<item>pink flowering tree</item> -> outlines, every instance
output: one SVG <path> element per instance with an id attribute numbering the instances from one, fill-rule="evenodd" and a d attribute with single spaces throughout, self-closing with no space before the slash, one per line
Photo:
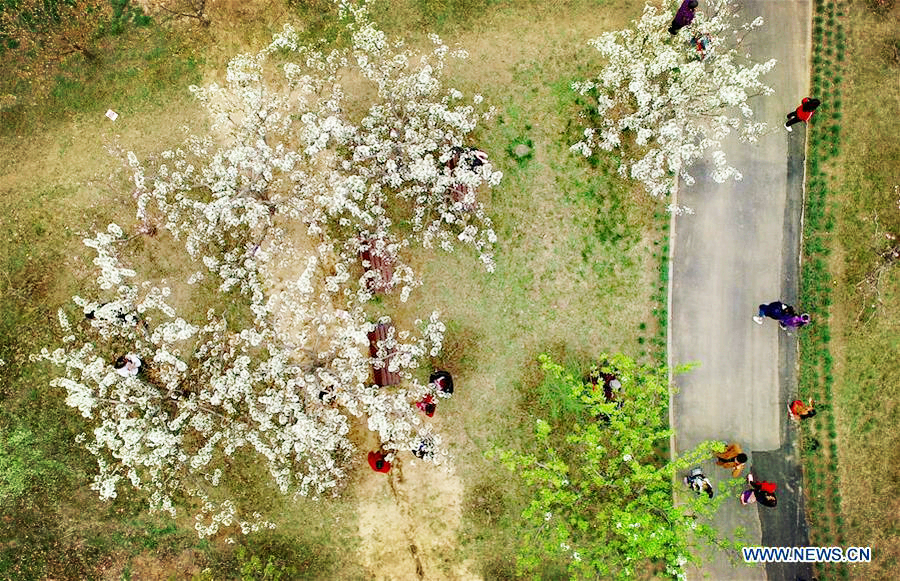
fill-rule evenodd
<path id="1" fill-rule="evenodd" d="M 573 83 L 573 90 L 590 97 L 589 123 L 581 139 L 571 149 L 588 157 L 598 150 L 615 151 L 620 155 L 619 174 L 642 183 L 650 194 L 661 198 L 670 194 L 679 178 L 689 185 L 695 182 L 688 169 L 704 155 L 711 154 L 714 167 L 712 178 L 720 183 L 730 178 L 741 179 L 740 171 L 729 165 L 722 149 L 722 141 L 734 131 L 742 141 L 755 142 L 766 128 L 766 124 L 754 121 L 750 99 L 774 92 L 759 79 L 774 67 L 775 59 L 762 63 L 753 62 L 742 46 L 745 36 L 763 24 L 761 17 L 750 23 L 738 24 L 739 16 L 732 0 L 710 0 L 702 3 L 692 24 L 682 29 L 674 37 L 666 31 L 680 2 L 667 1 L 660 7 L 647 4 L 640 19 L 624 30 L 606 33 L 589 42 L 601 54 L 603 67 L 595 78 Z"/>
<path id="2" fill-rule="evenodd" d="M 371 354 L 369 334 L 377 324 L 391 322 L 372 301 L 371 264 L 377 257 L 389 260 L 402 302 L 421 281 L 404 260 L 404 250 L 413 244 L 450 251 L 460 244 L 472 247 L 491 271 L 494 234 L 478 192 L 499 182 L 502 175 L 487 162 L 467 163 L 466 140 L 489 111 L 479 111 L 480 96 L 467 102 L 459 91 L 445 87 L 442 71 L 451 51 L 434 36 L 432 52 L 420 57 L 388 40 L 369 22 L 365 5 L 339 5 L 353 41 L 350 49 L 323 53 L 300 45 L 290 26 L 260 53 L 235 57 L 229 64 L 224 86 L 191 87 L 212 118 L 209 134 L 188 137 L 180 147 L 141 163 L 131 151 L 126 154 L 138 203 L 139 233 L 164 229 L 183 242 L 187 254 L 199 267 L 187 283 L 211 277 L 226 303 L 239 294 L 248 315 L 239 323 L 213 304 L 201 321 L 180 314 L 175 306 L 189 299 L 176 297 L 164 281 L 142 281 L 121 251 L 128 236 L 116 224 L 84 242 L 96 252 L 97 292 L 73 299 L 86 318 L 75 323 L 60 310 L 63 346 L 39 355 L 64 371 L 53 383 L 94 428 L 80 437 L 100 466 L 93 485 L 103 498 L 114 498 L 124 482 L 148 493 L 151 507 L 175 515 L 179 506 L 192 505 L 201 537 L 237 527 L 244 532 L 275 525 L 265 517 L 237 505 L 227 486 L 237 457 L 251 457 L 266 467 L 273 486 L 286 495 L 337 493 L 353 457 L 361 457 L 348 436 L 353 417 L 363 419 L 391 455 L 430 446 L 425 459 L 439 464 L 448 452 L 413 404 L 427 395 L 447 397 L 415 372 L 426 357 L 439 355 L 445 327 L 435 311 L 406 330 L 392 325 Z M 127 351 L 143 363 L 137 374 L 119 373 L 112 363 Z M 400 378 L 400 385 L 383 388 L 371 383 L 372 369 L 383 367 Z"/>

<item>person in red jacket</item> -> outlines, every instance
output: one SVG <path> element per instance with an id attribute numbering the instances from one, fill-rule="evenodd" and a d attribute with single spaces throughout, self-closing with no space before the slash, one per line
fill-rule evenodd
<path id="1" fill-rule="evenodd" d="M 777 499 L 775 495 L 775 491 L 778 486 L 774 483 L 763 481 L 755 481 L 751 472 L 747 477 L 750 488 L 742 493 L 740 497 L 741 503 L 746 505 L 755 502 L 768 507 L 775 507 L 777 504 Z"/>
<path id="2" fill-rule="evenodd" d="M 817 108 L 821 103 L 819 99 L 807 97 L 802 99 L 801 105 L 795 110 L 787 114 L 787 122 L 785 123 L 785 127 L 788 131 L 792 131 L 791 125 L 801 122 L 808 122 Z"/>
<path id="3" fill-rule="evenodd" d="M 384 473 L 390 472 L 391 464 L 386 460 L 383 452 L 379 451 L 371 451 L 368 455 L 368 462 L 373 471 Z"/>
<path id="4" fill-rule="evenodd" d="M 809 405 L 800 400 L 796 400 L 792 401 L 789 407 L 789 411 L 792 419 L 800 420 L 809 418 L 816 415 L 816 411 L 814 408 L 813 400 L 809 399 Z"/>
<path id="5" fill-rule="evenodd" d="M 433 400 L 433 396 L 429 394 L 419 401 L 414 404 L 420 410 L 425 413 L 426 417 L 433 417 L 436 409 L 436 404 Z"/>

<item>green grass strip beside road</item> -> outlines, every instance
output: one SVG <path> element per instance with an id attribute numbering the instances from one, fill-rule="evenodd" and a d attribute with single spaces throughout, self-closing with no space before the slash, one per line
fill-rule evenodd
<path id="1" fill-rule="evenodd" d="M 806 177 L 806 196 L 804 213 L 800 305 L 812 315 L 813 323 L 800 334 L 800 361 L 799 398 L 806 400 L 812 397 L 816 402 L 818 416 L 802 424 L 802 451 L 807 491 L 807 511 L 810 527 L 810 545 L 839 546 L 844 540 L 838 465 L 838 444 L 832 393 L 834 385 L 834 359 L 830 350 L 829 309 L 832 303 L 832 280 L 828 260 L 836 221 L 829 198 L 835 186 L 830 163 L 840 154 L 841 85 L 844 56 L 844 31 L 842 21 L 846 17 L 845 2 L 816 0 L 813 24 L 812 94 L 823 102 L 809 126 Z M 822 564 L 817 567 L 820 579 L 847 579 L 850 575 L 847 566 L 842 564 Z"/>

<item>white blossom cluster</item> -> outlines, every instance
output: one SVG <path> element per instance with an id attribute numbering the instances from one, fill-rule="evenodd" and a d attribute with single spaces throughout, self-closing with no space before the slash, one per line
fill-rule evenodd
<path id="1" fill-rule="evenodd" d="M 377 342 L 375 356 L 370 358 L 368 333 L 379 323 L 391 324 L 390 316 L 371 321 L 363 305 L 372 297 L 363 285 L 356 286 L 356 292 L 336 293 L 346 301 L 339 305 L 330 285 L 337 284 L 339 289 L 351 291 L 347 281 L 335 283 L 334 279 L 340 277 L 323 272 L 323 264 L 334 263 L 333 257 L 309 258 L 299 276 L 294 280 L 283 282 L 269 292 L 267 307 L 276 339 L 290 348 L 303 371 L 299 380 L 308 398 L 336 408 L 354 416 L 367 418 L 369 428 L 380 434 L 382 445 L 386 450 L 402 451 L 415 449 L 414 444 L 432 435 L 430 426 L 422 422 L 419 413 L 412 403 L 427 396 L 448 397 L 432 385 L 420 383 L 414 374 L 423 357 L 439 355 L 446 328 L 436 311 L 426 321 L 416 321 L 420 335 L 391 326 L 386 338 Z M 368 383 L 371 369 L 385 368 L 400 375 L 404 383 L 398 388 L 379 388 Z M 263 272 L 274 279 L 267 265 Z M 441 440 L 435 435 L 437 445 Z"/>
<path id="2" fill-rule="evenodd" d="M 115 241 L 121 241 L 124 235 L 120 227 L 114 224 L 110 224 L 106 233 L 97 233 L 96 238 L 83 240 L 85 245 L 98 251 L 98 256 L 93 260 L 94 264 L 100 268 L 100 274 L 98 278 L 98 284 L 101 289 L 108 290 L 120 284 L 124 278 L 130 278 L 136 276 L 136 272 L 131 269 L 121 267 L 114 255 L 108 248 L 109 244 Z"/>
<path id="3" fill-rule="evenodd" d="M 660 198 L 671 193 L 679 176 L 688 186 L 694 182 L 687 169 L 708 151 L 712 151 L 713 179 L 720 183 L 730 178 L 741 179 L 741 173 L 729 165 L 721 148 L 722 140 L 734 130 L 742 141 L 753 142 L 762 134 L 766 124 L 752 121 L 753 112 L 748 103 L 751 97 L 770 94 L 774 91 L 760 81 L 760 76 L 774 68 L 775 59 L 762 63 L 746 62 L 739 50 L 745 34 L 762 25 L 762 18 L 738 27 L 736 9 L 732 0 L 707 0 L 697 11 L 693 23 L 673 37 L 666 30 L 680 1 L 666 0 L 661 8 L 647 4 L 641 18 L 630 28 L 605 34 L 590 41 L 602 56 L 606 64 L 595 79 L 573 83 L 572 89 L 595 99 L 590 115 L 591 125 L 584 130 L 584 139 L 572 146 L 572 150 L 589 157 L 597 148 L 621 153 L 619 173 L 643 183 L 649 193 Z M 710 42 L 702 58 L 691 39 L 705 36 Z"/>
<path id="4" fill-rule="evenodd" d="M 179 317 L 165 283 L 130 283 L 138 274 L 121 264 L 119 252 L 126 237 L 116 224 L 84 243 L 97 252 L 99 294 L 96 300 L 74 297 L 86 318 L 74 325 L 59 311 L 65 346 L 39 355 L 65 370 L 51 385 L 67 390 L 67 403 L 92 422 L 93 431 L 78 438 L 97 458 L 99 470 L 93 485 L 103 498 L 114 498 L 123 483 L 148 492 L 152 508 L 173 514 L 187 502 L 197 507 L 196 530 L 204 537 L 235 526 L 246 532 L 273 525 L 260 515 L 246 515 L 223 490 L 239 458 L 256 457 L 281 493 L 314 496 L 337 492 L 353 458 L 361 456 L 349 439 L 351 416 L 363 418 L 390 454 L 428 449 L 427 459 L 438 464 L 448 453 L 414 404 L 426 396 L 449 397 L 416 377 L 423 358 L 439 354 L 446 328 L 435 312 L 414 331 L 399 329 L 372 304 L 375 257 L 387 261 L 403 302 L 421 282 L 402 256 L 412 242 L 451 250 L 457 243 L 474 247 L 489 270 L 496 236 L 477 196 L 481 186 L 495 186 L 503 176 L 487 162 L 459 163 L 466 139 L 485 115 L 477 110 L 481 97 L 466 105 L 459 90 L 444 88 L 441 73 L 450 50 L 434 36 L 435 50 L 420 59 L 387 39 L 369 23 L 364 4 L 345 5 L 354 47 L 326 54 L 301 46 L 290 26 L 257 55 L 240 55 L 230 62 L 224 84 L 192 89 L 213 117 L 213 130 L 208 137 L 189 137 L 182 147 L 162 154 L 146 167 L 129 151 L 127 158 L 138 200 L 138 220 L 160 225 L 184 242 L 188 255 L 206 267 L 187 281 L 194 284 L 212 272 L 222 292 L 239 288 L 252 312 L 251 322 L 238 328 L 213 308 L 198 322 Z M 372 369 L 385 368 L 401 377 L 401 385 L 380 388 L 371 383 Z M 119 374 L 112 364 L 127 351 L 142 361 L 137 374 Z M 381 322 L 391 329 L 370 355 L 369 334 Z M 344 99 L 344 85 L 372 99 L 363 108 Z"/>
<path id="5" fill-rule="evenodd" d="M 175 515 L 177 502 L 187 494 L 201 500 L 196 529 L 202 535 L 214 534 L 221 528 L 238 524 L 243 532 L 271 524 L 259 517 L 238 519 L 236 506 L 228 499 L 217 502 L 210 500 L 240 450 L 259 457 L 282 494 L 317 495 L 337 489 L 356 450 L 348 438 L 350 414 L 367 418 L 370 429 L 379 433 L 385 450 L 413 451 L 424 438 L 441 444 L 412 404 L 427 394 L 445 396 L 432 386 L 418 382 L 411 373 L 426 354 L 438 354 L 445 328 L 435 312 L 421 326 L 421 338 L 407 331 L 393 332 L 377 345 L 377 356 L 369 358 L 367 333 L 375 327 L 359 304 L 350 311 L 334 308 L 329 292 L 316 293 L 327 285 L 317 259 L 310 259 L 297 281 L 269 293 L 265 323 L 232 330 L 225 318 L 210 311 L 203 325 L 184 321 L 167 302 L 168 288 L 120 285 L 106 303 L 74 298 L 85 315 L 80 345 L 75 339 L 73 325 L 63 311 L 58 312 L 67 346 L 41 352 L 40 357 L 66 369 L 51 385 L 67 390 L 67 403 L 93 422 L 93 439 L 79 438 L 97 458 L 99 470 L 92 487 L 104 498 L 115 498 L 121 481 L 149 491 L 152 508 Z M 118 354 L 113 346 L 124 344 L 143 361 L 143 374 L 122 376 L 112 366 Z M 121 267 L 112 248 L 114 237 L 102 235 L 88 242 L 104 258 L 98 281 Z M 380 389 L 368 383 L 371 367 L 387 366 L 405 379 L 402 388 Z M 376 322 L 390 323 L 385 316 Z"/>
<path id="6" fill-rule="evenodd" d="M 67 390 L 67 403 L 94 421 L 93 440 L 87 440 L 86 448 L 97 456 L 99 469 L 93 485 L 103 498 L 115 498 L 117 483 L 126 478 L 133 487 L 149 490 L 152 508 L 175 514 L 176 499 L 183 495 L 186 487 L 203 491 L 215 488 L 239 449 L 248 450 L 263 459 L 276 485 L 283 493 L 320 494 L 336 487 L 354 447 L 347 440 L 348 419 L 336 409 L 323 406 L 305 394 L 305 371 L 293 361 L 292 352 L 275 340 L 271 328 L 230 330 L 225 319 L 210 313 L 205 325 L 194 325 L 174 316 L 174 310 L 163 302 L 168 290 L 145 287 L 120 286 L 114 299 L 101 305 L 75 297 L 78 304 L 93 317 L 85 320 L 87 341 L 51 351 L 44 349 L 40 356 L 64 368 L 66 373 L 50 384 Z M 125 344 L 143 361 L 144 374 L 121 376 L 112 367 L 117 354 L 109 346 Z M 235 509 L 224 502 L 200 531 L 215 531 L 219 524 L 228 525 Z M 64 313 L 59 314 L 65 329 L 72 327 Z M 241 526 L 253 528 L 258 519 Z"/>
<path id="7" fill-rule="evenodd" d="M 333 250 L 347 273 L 358 271 L 360 249 L 368 244 L 396 266 L 395 282 L 404 300 L 418 283 L 412 270 L 403 260 L 403 249 L 413 242 L 450 251 L 457 243 L 475 247 L 487 269 L 492 271 L 495 236 L 491 221 L 477 197 L 480 188 L 498 185 L 503 175 L 489 163 L 448 166 L 454 148 L 462 147 L 481 119 L 490 117 L 492 110 L 479 111 L 480 95 L 467 104 L 459 90 L 445 87 L 442 77 L 447 57 L 460 57 L 433 35 L 434 50 L 420 57 L 387 40 L 369 21 L 365 3 L 352 6 L 339 2 L 354 42 L 349 50 L 325 53 L 300 45 L 296 31 L 288 24 L 261 53 L 239 55 L 229 62 L 225 84 L 190 88 L 210 113 L 217 136 L 188 139 L 182 148 L 165 152 L 147 168 L 129 151 L 141 220 L 159 221 L 177 237 L 184 237 L 188 252 L 221 278 L 223 290 L 238 286 L 261 304 L 258 270 L 267 257 L 260 248 L 299 224 Z M 465 186 L 467 196 L 461 201 L 448 194 L 453 186 Z M 412 224 L 413 233 L 398 231 L 397 224 Z M 347 89 L 356 97 L 351 104 L 344 98 Z"/>

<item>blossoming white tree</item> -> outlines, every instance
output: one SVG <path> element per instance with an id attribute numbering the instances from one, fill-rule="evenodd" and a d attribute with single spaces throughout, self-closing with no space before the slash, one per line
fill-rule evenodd
<path id="1" fill-rule="evenodd" d="M 721 141 L 735 129 L 743 141 L 754 142 L 765 128 L 765 124 L 752 121 L 753 111 L 747 102 L 754 96 L 772 94 L 772 89 L 761 82 L 759 77 L 774 67 L 775 59 L 762 63 L 752 63 L 749 54 L 742 53 L 742 42 L 747 34 L 763 24 L 761 16 L 751 23 L 737 24 L 738 15 L 732 0 L 706 0 L 691 25 L 682 29 L 674 37 L 666 30 L 679 3 L 667 0 L 662 8 L 647 4 L 641 17 L 631 28 L 604 34 L 590 41 L 606 62 L 596 79 L 573 83 L 573 90 L 593 98 L 589 126 L 584 131 L 584 139 L 573 146 L 573 150 L 590 157 L 597 148 L 621 153 L 619 174 L 642 182 L 651 195 L 661 197 L 671 193 L 679 176 L 687 185 L 694 182 L 687 169 L 709 150 L 715 167 L 712 178 L 721 183 L 730 177 L 741 179 L 740 172 L 727 164 Z"/>
<path id="2" fill-rule="evenodd" d="M 417 59 L 398 42 L 391 46 L 367 18 L 366 7 L 341 4 L 352 35 L 353 49 L 324 54 L 299 44 L 294 30 L 287 25 L 261 53 L 240 55 L 229 63 L 225 86 L 190 87 L 213 116 L 215 135 L 187 140 L 186 148 L 164 153 L 154 172 L 149 172 L 130 154 L 139 201 L 139 217 L 151 219 L 154 208 L 164 216 L 168 230 L 185 237 L 188 251 L 222 277 L 225 290 L 239 283 L 254 293 L 252 279 L 258 264 L 271 258 L 261 243 L 268 239 L 285 243 L 279 219 L 306 225 L 306 235 L 319 237 L 338 251 L 338 272 L 350 271 L 365 244 L 397 263 L 396 279 L 408 285 L 400 292 L 406 297 L 415 278 L 398 253 L 412 241 L 452 251 L 455 241 L 475 246 L 489 271 L 493 269 L 491 246 L 497 240 L 483 206 L 474 198 L 481 184 L 496 185 L 503 175 L 489 164 L 450 163 L 482 116 L 475 108 L 483 101 L 479 94 L 467 105 L 460 91 L 445 88 L 440 77 L 451 50 L 432 34 L 435 50 Z M 370 95 L 372 103 L 367 107 L 345 102 L 346 86 L 357 96 Z M 466 185 L 467 198 L 458 200 L 447 194 L 456 183 Z M 400 220 L 413 224 L 413 235 L 397 234 L 393 228 Z M 465 53 L 457 50 L 453 55 L 464 59 Z M 280 62 L 282 71 L 270 71 Z"/>
<path id="3" fill-rule="evenodd" d="M 495 240 L 490 221 L 476 197 L 481 184 L 496 185 L 502 176 L 486 162 L 472 163 L 465 141 L 483 115 L 456 90 L 444 88 L 441 75 L 449 49 L 434 36 L 435 50 L 419 59 L 372 27 L 364 5 L 339 4 L 353 40 L 352 49 L 324 54 L 300 45 L 290 26 L 259 54 L 238 56 L 229 63 L 225 86 L 191 87 L 213 116 L 213 131 L 206 137 L 189 136 L 183 147 L 164 153 L 147 165 L 128 153 L 143 232 L 159 225 L 184 241 L 189 256 L 205 265 L 188 280 L 193 284 L 211 273 L 222 293 L 238 289 L 250 314 L 243 326 L 227 319 L 222 309 L 210 308 L 204 321 L 190 321 L 178 315 L 165 285 L 131 282 L 138 274 L 124 265 L 117 249 L 126 236 L 116 224 L 84 242 L 97 252 L 99 291 L 95 300 L 74 297 L 87 318 L 74 326 L 60 310 L 65 346 L 40 355 L 66 370 L 52 385 L 66 389 L 68 402 L 96 426 L 86 448 L 97 456 L 100 469 L 93 486 L 105 498 L 116 497 L 119 480 L 149 492 L 152 507 L 173 513 L 184 499 L 199 500 L 196 529 L 204 536 L 238 523 L 243 532 L 272 524 L 258 514 L 246 514 L 220 486 L 229 476 L 238 456 L 259 458 L 282 494 L 316 495 L 337 489 L 355 449 L 348 436 L 352 416 L 363 418 L 388 452 L 419 451 L 427 441 L 425 458 L 438 463 L 446 451 L 412 404 L 426 395 L 445 396 L 434 385 L 419 380 L 414 372 L 426 355 L 438 355 L 445 328 L 434 312 L 427 321 L 415 321 L 421 335 L 391 327 L 370 353 L 370 331 L 389 320 L 372 303 L 373 256 L 390 259 L 403 302 L 419 280 L 401 255 L 412 242 L 452 250 L 456 241 L 476 247 L 488 269 L 492 269 L 491 246 Z M 111 363 L 128 350 L 144 362 L 138 375 L 118 374 Z M 371 369 L 383 367 L 403 379 L 398 387 L 381 388 L 370 382 Z M 345 86 L 350 86 L 355 99 L 345 99 Z"/>

